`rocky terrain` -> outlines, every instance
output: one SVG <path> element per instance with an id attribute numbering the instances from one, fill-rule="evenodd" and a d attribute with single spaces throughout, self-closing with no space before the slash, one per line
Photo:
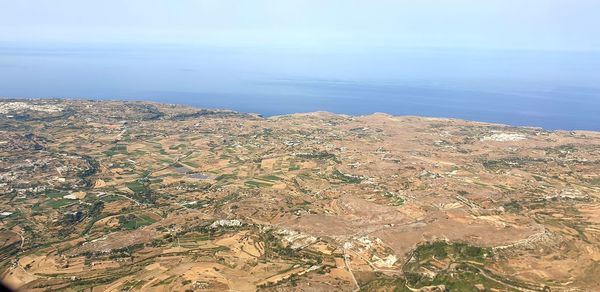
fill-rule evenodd
<path id="1" fill-rule="evenodd" d="M 600 285 L 600 133 L 579 131 L 552 131 L 439 118 L 397 117 L 384 114 L 349 116 L 321 112 L 264 118 L 258 115 L 144 102 L 65 100 L 20 100 L 0 99 L 0 277 L 6 285 L 28 291 L 194 291 L 198 290 L 219 291 L 320 291 L 595 291 Z"/>

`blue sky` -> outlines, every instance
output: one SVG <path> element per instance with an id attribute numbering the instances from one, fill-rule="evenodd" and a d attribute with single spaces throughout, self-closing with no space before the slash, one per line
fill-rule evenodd
<path id="1" fill-rule="evenodd" d="M 391 47 L 434 47 L 505 48 L 547 50 L 600 50 L 600 0 L 360 0 L 177 0 L 113 0 L 93 1 L 71 0 L 19 0 L 3 2 L 0 12 L 0 41 L 16 43 L 155 43 L 197 45 L 226 45 L 312 47 L 359 47 L 368 46 Z"/>

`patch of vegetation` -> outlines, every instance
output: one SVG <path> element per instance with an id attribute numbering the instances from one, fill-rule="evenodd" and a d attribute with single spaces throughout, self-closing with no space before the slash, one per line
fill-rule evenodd
<path id="1" fill-rule="evenodd" d="M 480 270 L 466 264 L 459 264 L 450 271 L 445 271 L 439 272 L 434 275 L 430 274 L 423 274 L 415 272 L 406 272 L 400 277 L 389 276 L 379 272 L 369 273 L 356 273 L 359 284 L 362 291 L 397 291 L 406 292 L 418 290 L 427 287 L 438 287 L 443 290 L 428 289 L 425 291 L 471 291 L 475 292 L 486 291 L 494 291 L 494 289 L 501 291 L 520 291 L 507 285 L 502 284 L 487 277 L 481 274 Z M 514 284 L 508 280 L 501 279 L 510 285 Z M 521 283 L 514 282 L 515 286 L 524 285 Z M 480 291 L 480 286 L 484 289 Z"/>
<path id="2" fill-rule="evenodd" d="M 536 163 L 547 163 L 547 161 L 543 159 L 534 158 L 526 157 L 507 157 L 503 158 L 494 160 L 482 160 L 481 163 L 486 169 L 495 170 L 517 168 L 522 168 L 525 166 Z"/>
<path id="3" fill-rule="evenodd" d="M 345 183 L 357 184 L 362 182 L 363 179 L 361 177 L 345 174 L 336 169 L 336 170 L 333 171 L 332 178 L 338 180 L 339 180 Z"/>
<path id="4" fill-rule="evenodd" d="M 475 285 L 482 285 L 487 292 L 491 289 L 503 289 L 503 291 L 519 291 L 506 286 L 489 279 L 482 275 L 478 269 L 466 264 L 460 264 L 454 268 L 453 272 L 449 272 L 445 271 L 437 274 L 432 278 L 422 274 L 416 273 L 405 273 L 406 284 L 413 288 L 419 288 L 427 286 L 436 286 L 443 285 L 447 291 L 470 291 L 477 292 L 482 291 Z"/>
<path id="5" fill-rule="evenodd" d="M 577 152 L 579 148 L 580 149 L 585 148 L 586 145 L 581 145 L 565 144 L 567 145 L 562 145 L 554 147 L 550 147 L 542 149 L 546 152 L 546 155 L 554 156 L 558 156 L 560 158 L 566 158 L 569 154 Z"/>
<path id="6" fill-rule="evenodd" d="M 182 162 L 182 163 L 193 168 L 197 168 L 201 166 L 196 162 L 192 161 L 191 161 L 186 161 Z"/>
<path id="7" fill-rule="evenodd" d="M 438 241 L 418 246 L 414 251 L 413 254 L 417 261 L 432 258 L 432 257 L 438 260 L 446 259 L 450 254 L 455 259 L 475 261 L 483 261 L 492 254 L 491 249 L 474 246 L 463 243 L 450 243 L 443 241 Z"/>
<path id="8" fill-rule="evenodd" d="M 137 200 L 141 202 L 153 204 L 156 202 L 156 199 L 153 192 L 149 186 L 149 181 L 146 179 L 142 179 L 127 183 L 126 184 L 127 187 L 134 192 L 133 197 Z"/>
<path id="9" fill-rule="evenodd" d="M 297 157 L 305 159 L 326 160 L 330 160 L 329 159 L 339 163 L 339 161 L 336 156 L 337 155 L 328 152 L 322 151 L 323 152 L 304 153 L 300 153 L 296 154 L 296 158 Z"/>
<path id="10" fill-rule="evenodd" d="M 65 206 L 76 203 L 76 201 L 72 200 L 64 199 L 60 199 L 58 200 L 51 200 L 46 202 L 45 204 L 50 207 L 56 209 L 58 209 L 64 206 Z"/>
<path id="11" fill-rule="evenodd" d="M 117 144 L 106 151 L 103 153 L 107 156 L 113 156 L 119 154 L 127 154 L 127 146 L 123 144 Z"/>
<path id="12" fill-rule="evenodd" d="M 104 207 L 104 202 L 102 201 L 96 201 L 91 205 L 89 210 L 88 212 L 88 216 L 90 220 L 87 224 L 82 234 L 87 234 L 91 229 L 95 223 L 99 220 L 103 218 L 102 213 L 102 211 Z"/>
<path id="13" fill-rule="evenodd" d="M 237 178 L 237 175 L 233 174 L 224 174 L 217 176 L 215 179 L 218 181 L 233 180 Z"/>
<path id="14" fill-rule="evenodd" d="M 220 207 L 224 205 L 229 202 L 237 200 L 239 198 L 239 194 L 235 193 L 230 193 L 219 199 L 213 201 L 215 202 L 211 204 L 215 207 Z"/>
<path id="15" fill-rule="evenodd" d="M 272 182 L 279 181 L 282 179 L 280 177 L 273 175 L 266 175 L 268 176 L 263 176 L 259 177 L 259 179 L 269 181 L 274 181 Z"/>
<path id="16" fill-rule="evenodd" d="M 46 195 L 48 198 L 52 198 L 56 199 L 57 198 L 61 198 L 66 195 L 68 195 L 68 193 L 67 192 L 53 191 L 48 191 L 46 194 Z"/>
<path id="17" fill-rule="evenodd" d="M 72 225 L 77 223 L 84 219 L 84 213 L 80 211 L 76 211 L 78 212 L 71 212 L 64 214 L 63 219 L 63 223 L 66 225 Z"/>
<path id="18" fill-rule="evenodd" d="M 536 181 L 540 182 L 544 181 L 543 178 L 537 175 L 532 175 L 532 176 Z"/>
<path id="19" fill-rule="evenodd" d="M 115 201 L 126 200 L 123 197 L 115 195 L 107 195 L 102 197 L 101 196 L 101 200 L 106 203 L 115 202 Z"/>
<path id="20" fill-rule="evenodd" d="M 130 116 L 134 116 L 138 119 L 145 120 L 156 120 L 162 118 L 165 114 L 159 110 L 156 106 L 152 105 L 133 103 L 127 103 L 125 105 L 127 109 L 126 113 Z"/>
<path id="21" fill-rule="evenodd" d="M 148 186 L 144 183 L 140 181 L 135 181 L 133 182 L 127 183 L 126 186 L 131 190 L 136 193 L 140 193 L 149 192 L 149 190 Z"/>
<path id="22" fill-rule="evenodd" d="M 96 160 L 89 156 L 83 156 L 82 158 L 89 166 L 88 168 L 84 170 L 79 173 L 79 177 L 85 182 L 85 187 L 88 188 L 92 186 L 92 181 L 88 178 L 92 176 L 97 172 L 99 167 L 99 163 Z"/>
<path id="23" fill-rule="evenodd" d="M 405 199 L 402 197 L 392 192 L 386 192 L 382 195 L 390 200 L 390 205 L 395 206 L 400 206 L 404 204 L 405 203 Z"/>
<path id="24" fill-rule="evenodd" d="M 252 180 L 250 181 L 246 181 L 244 184 L 249 187 L 256 188 L 260 188 L 271 187 L 272 185 L 272 183 L 261 182 L 261 181 Z"/>
<path id="25" fill-rule="evenodd" d="M 276 258 L 280 258 L 293 261 L 298 261 L 300 258 L 304 264 L 313 265 L 319 264 L 323 262 L 323 254 L 316 252 L 300 249 L 294 249 L 289 246 L 285 246 L 282 242 L 282 240 L 271 231 L 259 233 L 260 240 L 265 243 L 264 253 L 261 260 L 267 261 Z"/>
<path id="26" fill-rule="evenodd" d="M 137 229 L 137 228 L 155 223 L 156 221 L 146 215 L 137 216 L 133 214 L 129 214 L 129 215 L 118 216 L 119 223 L 121 226 L 129 230 Z"/>
<path id="27" fill-rule="evenodd" d="M 480 291 L 482 285 L 486 292 L 491 289 L 499 289 L 503 291 L 519 291 L 515 287 L 525 288 L 533 290 L 542 290 L 535 286 L 504 278 L 494 274 L 484 268 L 494 252 L 489 248 L 474 246 L 464 243 L 451 243 L 443 241 L 437 241 L 418 246 L 411 254 L 411 260 L 405 265 L 404 282 L 400 281 L 391 282 L 413 289 L 417 289 L 429 286 L 442 286 L 449 291 Z"/>
<path id="28" fill-rule="evenodd" d="M 520 212 L 522 209 L 522 207 L 518 201 L 512 200 L 509 202 L 504 204 L 503 207 L 507 212 L 514 212 L 512 213 Z"/>
<path id="29" fill-rule="evenodd" d="M 387 291 L 404 292 L 408 292 L 412 291 L 406 285 L 406 280 L 402 277 L 395 277 L 387 276 L 379 272 L 375 272 L 374 275 L 363 280 L 360 278 L 356 278 L 359 282 L 361 292 L 362 291 Z"/>

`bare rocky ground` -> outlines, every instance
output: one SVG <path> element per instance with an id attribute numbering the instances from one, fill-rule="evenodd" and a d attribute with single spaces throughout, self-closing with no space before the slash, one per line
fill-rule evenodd
<path id="1" fill-rule="evenodd" d="M 0 274 L 6 284 L 23 290 L 146 291 L 224 290 L 371 291 L 594 291 L 600 284 L 600 132 L 551 131 L 448 119 L 390 116 L 385 114 L 347 116 L 321 112 L 264 118 L 256 115 L 143 102 L 64 100 L 7 100 L 0 100 Z"/>

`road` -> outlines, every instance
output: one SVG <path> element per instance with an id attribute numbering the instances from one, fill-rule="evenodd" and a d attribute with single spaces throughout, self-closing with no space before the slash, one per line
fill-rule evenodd
<path id="1" fill-rule="evenodd" d="M 347 255 L 347 250 L 344 246 L 343 251 L 344 249 L 344 262 L 346 267 L 350 273 L 351 276 L 353 281 L 357 288 L 354 290 L 352 291 L 355 292 L 360 291 L 360 286 L 357 281 L 355 277 L 348 261 L 349 257 L 348 253 Z"/>

